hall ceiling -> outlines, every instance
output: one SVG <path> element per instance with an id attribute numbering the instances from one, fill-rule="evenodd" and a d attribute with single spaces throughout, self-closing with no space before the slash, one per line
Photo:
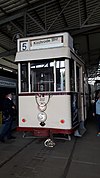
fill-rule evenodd
<path id="1" fill-rule="evenodd" d="M 17 70 L 17 64 L 14 62 L 16 53 L 17 38 L 21 37 L 25 37 L 34 36 L 45 34 L 49 34 L 61 32 L 69 32 L 73 38 L 74 42 L 74 47 L 76 51 L 83 59 L 86 65 L 89 77 L 94 77 L 99 74 L 97 74 L 98 65 L 100 60 L 100 0 L 8 0 L 0 0 L 0 68 L 7 68 L 13 70 L 15 73 Z"/>

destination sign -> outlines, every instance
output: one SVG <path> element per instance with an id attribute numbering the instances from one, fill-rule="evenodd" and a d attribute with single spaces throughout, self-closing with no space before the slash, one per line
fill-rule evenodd
<path id="1" fill-rule="evenodd" d="M 63 36 L 59 36 L 57 37 L 58 36 L 54 37 L 48 38 L 32 39 L 30 38 L 26 40 L 23 40 L 19 41 L 20 45 L 19 46 L 19 51 L 27 51 L 41 49 L 49 48 L 53 48 L 63 46 Z"/>

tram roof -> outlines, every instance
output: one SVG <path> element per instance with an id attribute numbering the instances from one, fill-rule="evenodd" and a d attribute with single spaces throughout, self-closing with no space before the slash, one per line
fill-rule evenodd
<path id="1" fill-rule="evenodd" d="M 36 36 L 48 34 L 52 34 L 62 32 L 68 32 L 73 38 L 74 44 L 74 48 L 79 56 L 83 59 L 86 65 L 89 77 L 94 77 L 100 75 L 97 70 L 98 70 L 98 66 L 100 59 L 100 47 L 99 43 L 100 39 L 100 1 L 98 0 L 60 0 L 41 0 L 8 0 L 10 1 L 4 0 L 0 0 L 0 69 L 6 68 L 15 72 L 17 71 L 17 64 L 15 63 L 16 47 L 17 43 L 16 41 L 18 38 Z"/>

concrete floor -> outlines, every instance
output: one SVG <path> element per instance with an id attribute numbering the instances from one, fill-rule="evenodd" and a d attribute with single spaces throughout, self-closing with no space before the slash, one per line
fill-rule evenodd
<path id="1" fill-rule="evenodd" d="M 55 178 L 100 178 L 100 137 L 96 137 L 96 124 L 95 120 L 91 119 L 91 121 L 88 121 L 86 127 L 87 131 L 86 132 L 82 137 L 83 138 L 77 138 L 73 136 L 71 141 L 61 140 L 58 139 L 54 141 L 56 145 L 52 148 L 45 147 L 44 144 L 45 139 L 28 138 L 24 138 L 22 137 L 22 133 L 18 132 L 14 132 L 14 135 L 16 135 L 16 140 L 5 141 L 7 142 L 5 143 L 0 143 L 0 178 Z"/>

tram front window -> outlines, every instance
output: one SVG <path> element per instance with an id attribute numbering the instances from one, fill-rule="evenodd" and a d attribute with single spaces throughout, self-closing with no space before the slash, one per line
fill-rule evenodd
<path id="1" fill-rule="evenodd" d="M 28 64 L 26 63 L 22 63 L 21 66 L 21 92 L 28 92 Z"/>
<path id="2" fill-rule="evenodd" d="M 36 61 L 28 63 L 21 63 L 20 74 L 21 78 L 21 92 L 41 92 L 58 91 L 65 91 L 65 60 L 55 60 L 49 61 L 49 60 L 47 61 L 40 61 L 36 62 Z"/>
<path id="3" fill-rule="evenodd" d="M 40 64 L 36 63 L 31 63 L 31 91 L 36 92 L 52 91 L 54 90 L 54 80 L 53 67 L 53 63 L 51 62 L 44 62 Z"/>

